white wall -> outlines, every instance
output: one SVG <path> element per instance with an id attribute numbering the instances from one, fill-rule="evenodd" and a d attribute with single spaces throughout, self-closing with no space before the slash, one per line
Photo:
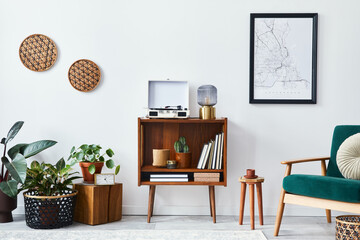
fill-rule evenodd
<path id="1" fill-rule="evenodd" d="M 275 214 L 285 167 L 279 164 L 283 160 L 329 155 L 332 131 L 336 124 L 358 124 L 360 119 L 359 96 L 360 17 L 358 10 L 360 5 L 357 0 L 340 1 L 311 0 L 249 0 L 245 1 L 231 0 L 73 0 L 53 1 L 45 0 L 20 1 L 0 0 L 0 136 L 4 136 L 15 121 L 24 119 L 25 125 L 13 143 L 34 141 L 41 139 L 53 139 L 59 141 L 56 146 L 37 156 L 36 159 L 54 162 L 67 154 L 72 146 L 84 143 L 97 143 L 107 147 L 112 147 L 122 168 L 117 180 L 124 183 L 124 214 L 147 214 L 148 187 L 137 187 L 137 117 L 144 116 L 147 99 L 147 80 L 160 79 L 186 80 L 190 82 L 191 109 L 193 117 L 197 115 L 196 88 L 204 84 L 214 84 L 218 89 L 217 116 L 228 116 L 228 188 L 217 187 L 217 214 L 238 215 L 240 186 L 237 180 L 248 168 L 255 168 L 258 174 L 265 177 L 264 190 L 264 214 Z M 251 12 L 319 12 L 318 69 L 318 103 L 314 105 L 249 105 L 249 20 Z M 173 187 L 159 186 L 156 191 L 155 214 L 209 214 L 207 187 Z M 23 39 L 34 33 L 42 33 L 52 38 L 58 46 L 59 54 L 56 64 L 49 71 L 38 73 L 26 69 L 19 60 L 18 48 Z M 68 83 L 67 70 L 73 62 L 82 58 L 91 59 L 100 66 L 103 78 L 97 89 L 89 93 L 78 92 Z M 323 211 L 293 206 L 288 206 L 284 214 L 303 215 L 323 214 Z M 295 167 L 294 172 L 320 173 L 319 163 Z M 19 196 L 17 213 L 23 212 L 23 200 Z"/>

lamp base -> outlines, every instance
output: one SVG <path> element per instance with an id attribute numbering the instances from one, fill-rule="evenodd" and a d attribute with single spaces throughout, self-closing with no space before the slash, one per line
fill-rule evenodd
<path id="1" fill-rule="evenodd" d="M 199 109 L 199 118 L 202 119 L 215 119 L 216 117 L 215 112 L 215 108 L 212 106 L 204 106 Z"/>

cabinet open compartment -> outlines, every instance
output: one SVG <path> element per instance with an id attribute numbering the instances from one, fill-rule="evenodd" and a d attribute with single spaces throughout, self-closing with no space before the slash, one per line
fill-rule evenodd
<path id="1" fill-rule="evenodd" d="M 138 135 L 138 185 L 168 185 L 172 184 L 181 185 L 221 185 L 226 186 L 227 182 L 226 174 L 227 164 L 227 118 L 211 120 L 204 120 L 195 118 L 187 119 L 156 119 L 138 118 Z M 184 136 L 192 154 L 191 164 L 190 168 L 184 168 L 170 169 L 152 166 L 153 158 L 153 149 L 170 149 L 170 160 L 175 159 L 174 143 L 178 140 L 180 136 Z M 223 162 L 222 169 L 197 169 L 198 162 L 204 144 L 215 138 L 217 133 L 224 132 Z M 155 183 L 149 181 L 149 177 L 150 173 L 165 173 L 169 174 L 178 172 L 189 173 L 189 182 L 174 183 L 170 182 Z M 220 182 L 194 182 L 193 177 L 194 172 L 220 172 Z"/>

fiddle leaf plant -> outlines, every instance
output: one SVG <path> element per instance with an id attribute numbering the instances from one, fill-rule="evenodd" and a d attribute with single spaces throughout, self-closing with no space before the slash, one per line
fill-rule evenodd
<path id="1" fill-rule="evenodd" d="M 65 160 L 62 158 L 54 165 L 46 163 L 41 163 L 34 161 L 31 163 L 30 168 L 27 168 L 27 176 L 24 184 L 22 185 L 21 190 L 26 190 L 35 191 L 41 196 L 49 196 L 62 195 L 65 190 L 72 190 L 68 185 L 72 185 L 72 181 L 76 179 L 81 178 L 80 176 L 73 176 L 79 172 L 70 172 L 73 170 L 70 166 L 65 164 Z"/>
<path id="2" fill-rule="evenodd" d="M 21 121 L 17 121 L 11 128 L 8 133 L 6 137 L 2 138 L 0 143 L 4 145 L 3 155 L 1 158 L 0 186 L 0 190 L 7 195 L 11 197 L 16 197 L 19 191 L 18 188 L 18 184 L 24 184 L 26 178 L 27 166 L 26 159 L 33 156 L 50 147 L 56 144 L 56 141 L 49 140 L 45 140 L 37 141 L 29 144 L 21 143 L 23 144 L 18 144 L 9 149 L 6 157 L 6 152 L 8 143 L 15 137 L 25 122 Z"/>
<path id="3" fill-rule="evenodd" d="M 120 165 L 115 166 L 115 162 L 110 158 L 115 155 L 112 149 L 107 149 L 102 155 L 101 152 L 102 146 L 95 144 L 84 144 L 77 148 L 73 146 L 70 152 L 70 155 L 68 159 L 69 161 L 71 158 L 71 163 L 70 165 L 72 166 L 77 163 L 82 162 L 93 162 L 91 163 L 100 162 L 104 162 L 107 168 L 112 169 L 115 167 L 115 175 L 119 174 L 120 169 Z M 88 169 L 91 175 L 95 173 L 95 165 L 90 165 Z M 111 159 L 106 159 L 109 158 Z"/>

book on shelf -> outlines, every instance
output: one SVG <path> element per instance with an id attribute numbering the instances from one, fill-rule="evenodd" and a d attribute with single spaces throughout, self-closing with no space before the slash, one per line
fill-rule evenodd
<path id="1" fill-rule="evenodd" d="M 198 177 L 193 179 L 195 180 L 193 181 L 198 182 L 220 182 L 220 178 L 218 177 Z"/>
<path id="2" fill-rule="evenodd" d="M 150 174 L 150 177 L 153 178 L 188 178 L 188 174 Z"/>
<path id="3" fill-rule="evenodd" d="M 217 145 L 218 147 L 219 138 L 218 133 L 215 137 L 215 144 L 214 148 L 213 157 L 211 168 L 212 169 L 216 169 L 217 155 L 218 148 Z"/>
<path id="4" fill-rule="evenodd" d="M 211 149 L 213 146 L 213 142 L 211 139 L 209 143 L 208 142 L 208 147 L 206 152 L 205 155 L 204 159 L 201 166 L 201 169 L 205 169 L 206 164 L 209 158 L 210 153 Z"/>
<path id="5" fill-rule="evenodd" d="M 218 178 L 220 177 L 220 173 L 216 173 L 204 172 L 195 172 L 194 174 L 194 178 Z"/>
<path id="6" fill-rule="evenodd" d="M 218 135 L 218 142 L 217 149 L 218 147 L 217 155 L 216 160 L 217 158 L 215 169 L 220 169 L 220 165 L 221 159 L 220 157 L 221 153 L 221 149 L 222 135 L 220 132 Z"/>
<path id="7" fill-rule="evenodd" d="M 215 142 L 214 140 L 210 140 L 212 141 L 212 144 L 209 156 L 208 162 L 206 167 L 204 168 L 208 169 L 211 169 L 213 159 L 213 155 L 215 146 Z"/>
<path id="8" fill-rule="evenodd" d="M 222 136 L 221 139 L 222 139 L 220 149 L 220 160 L 219 169 L 222 169 L 223 159 L 223 154 L 224 148 L 223 150 L 224 142 L 224 132 L 222 132 L 221 135 Z"/>
<path id="9" fill-rule="evenodd" d="M 162 177 L 150 177 L 150 182 L 188 182 L 188 177 L 177 177 L 179 178 L 175 177 L 168 178 Z"/>
<path id="10" fill-rule="evenodd" d="M 202 163 L 202 162 L 204 159 L 208 146 L 208 144 L 204 144 L 203 149 L 202 147 L 202 151 L 200 155 L 197 167 L 199 169 L 201 169 Z"/>

